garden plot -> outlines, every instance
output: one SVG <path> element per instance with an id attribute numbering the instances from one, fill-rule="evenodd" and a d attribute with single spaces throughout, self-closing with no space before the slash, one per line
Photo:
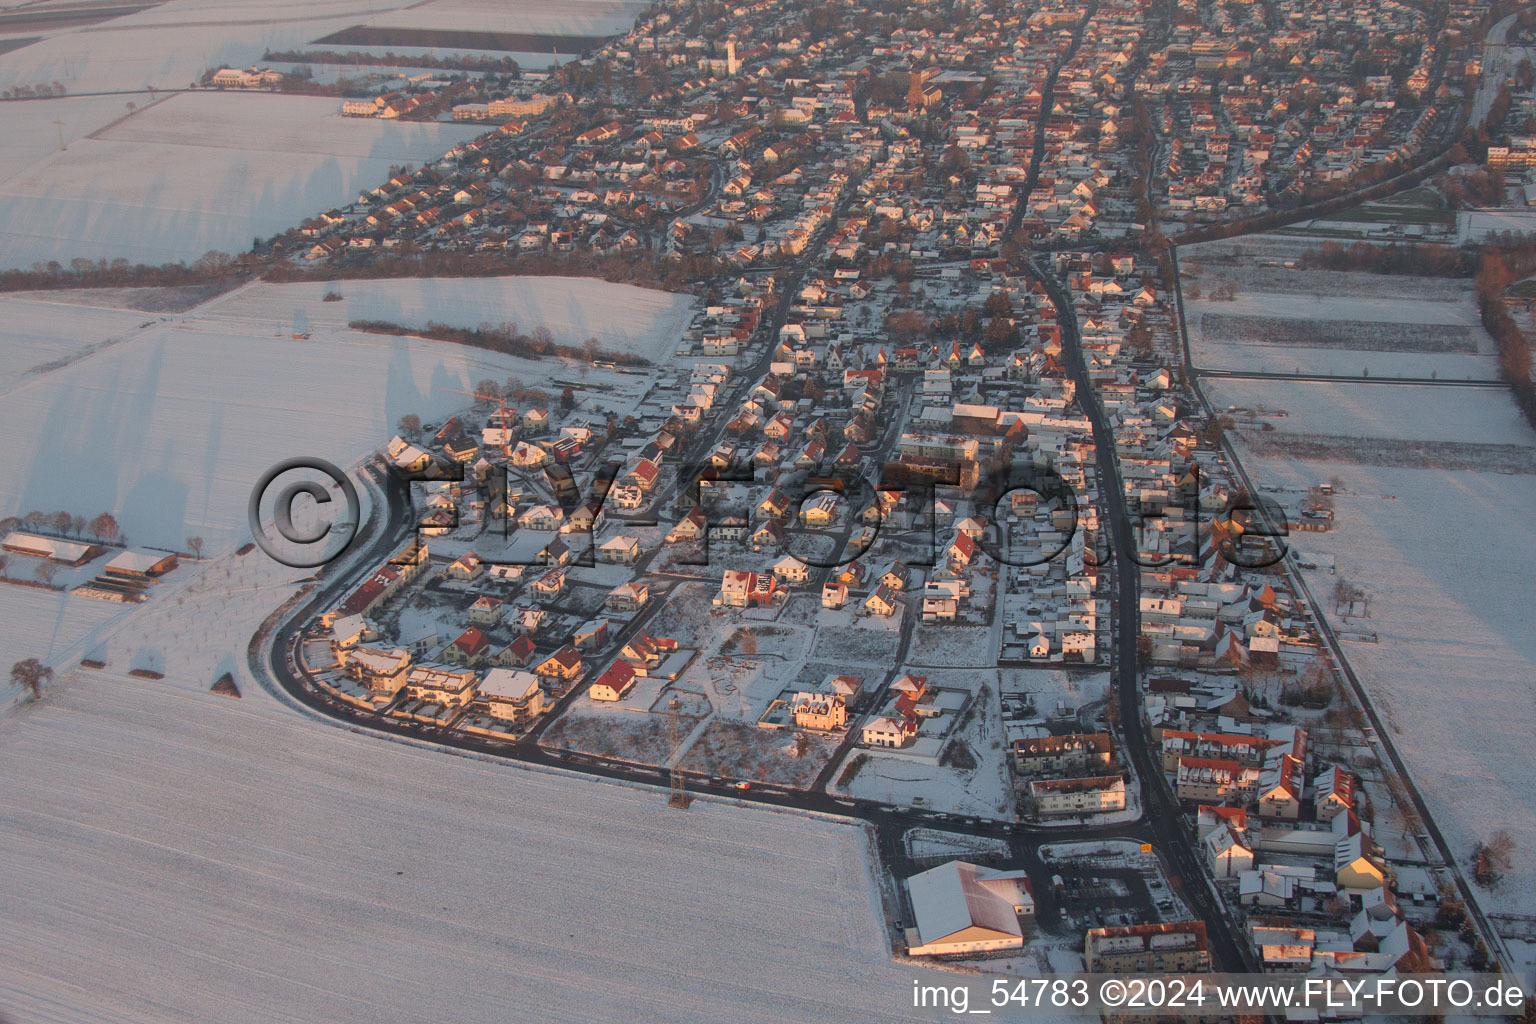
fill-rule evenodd
<path id="1" fill-rule="evenodd" d="M 1268 457 L 1315 462 L 1348 462 L 1366 465 L 1528 474 L 1536 473 L 1536 448 L 1522 439 L 1530 434 L 1507 391 L 1499 389 L 1354 383 L 1212 380 L 1204 384 L 1214 407 L 1231 415 L 1237 433 L 1254 453 Z"/>
<path id="2" fill-rule="evenodd" d="M 204 312 L 211 318 L 269 325 L 275 323 L 302 332 L 318 325 L 343 326 L 354 320 L 384 321 L 419 330 L 432 322 L 463 328 L 511 323 L 527 334 L 541 327 L 548 330 L 556 342 L 577 346 L 594 337 L 603 349 L 661 362 L 671 353 L 690 319 L 691 296 L 584 278 L 560 277 L 500 277 L 463 279 L 399 279 L 257 285 L 209 305 Z M 327 293 L 341 295 L 340 301 L 324 301 Z"/>
<path id="3" fill-rule="evenodd" d="M 1194 281 L 1207 293 L 1222 282 L 1231 282 L 1241 294 L 1252 292 L 1296 295 L 1309 299 L 1319 297 L 1398 297 L 1421 301 L 1429 300 L 1459 302 L 1471 292 L 1469 280 L 1444 277 L 1429 278 L 1324 269 L 1302 269 L 1299 264 L 1308 251 L 1316 248 L 1320 240 L 1273 236 L 1251 236 L 1240 240 L 1181 246 L 1178 250 L 1182 282 L 1187 290 Z M 1283 265 L 1283 261 L 1298 264 L 1289 268 Z"/>
<path id="4" fill-rule="evenodd" d="M 28 267 L 36 260 L 120 258 L 153 264 L 195 259 L 211 249 L 234 253 L 248 249 L 253 238 L 275 234 L 322 210 L 352 201 L 360 188 L 387 179 L 392 166 L 435 159 L 458 142 L 478 135 L 478 129 L 448 124 L 409 123 L 340 117 L 334 98 L 203 92 L 173 95 L 29 165 L 0 183 L 0 267 Z"/>
<path id="5" fill-rule="evenodd" d="M 904 613 L 900 612 L 888 619 L 858 615 L 846 609 L 837 611 L 823 610 L 819 616 L 815 644 L 811 656 L 814 660 L 866 667 L 889 668 L 900 647 L 900 621 Z"/>
<path id="6" fill-rule="evenodd" d="M 1291 294 L 1251 293 L 1231 301 L 1185 300 L 1192 361 L 1201 368 L 1278 373 L 1294 372 L 1349 376 L 1493 379 L 1497 372 L 1493 343 L 1481 326 L 1469 292 L 1466 302 L 1393 298 L 1309 297 Z"/>
<path id="7" fill-rule="evenodd" d="M 689 746 L 681 761 L 682 768 L 700 773 L 807 789 L 836 751 L 840 736 L 792 729 L 762 729 L 750 724 L 717 718 L 707 724 Z"/>
<path id="8" fill-rule="evenodd" d="M 1339 630 L 1376 639 L 1375 643 L 1346 643 L 1347 653 L 1457 857 L 1467 857 L 1474 842 L 1507 827 L 1517 838 L 1514 871 L 1483 905 L 1523 913 L 1536 913 L 1536 782 L 1526 750 L 1535 719 L 1536 637 L 1529 624 L 1530 580 L 1536 577 L 1536 530 L 1527 511 L 1536 503 L 1536 475 L 1372 465 L 1369 460 L 1308 461 L 1268 449 L 1256 456 L 1246 436 L 1238 448 L 1259 487 L 1299 490 L 1337 476 L 1345 485 L 1334 497 L 1335 517 L 1331 531 L 1307 535 L 1302 544 L 1336 569 L 1304 571 L 1319 608 Z M 1463 434 L 1528 452 L 1536 443 L 1528 427 L 1499 411 L 1510 399 L 1498 391 L 1467 390 L 1455 400 L 1488 405 L 1489 421 L 1465 427 Z M 1425 418 L 1406 402 L 1392 410 L 1383 398 L 1375 437 L 1356 446 L 1388 444 L 1392 430 L 1412 438 Z M 1340 579 L 1361 588 L 1369 597 L 1369 617 L 1349 616 L 1329 596 Z M 1288 417 L 1288 430 L 1331 429 L 1324 403 L 1307 414 Z"/>
<path id="9" fill-rule="evenodd" d="M 1400 352 L 1441 353 L 1477 351 L 1475 329 L 1469 326 L 1413 323 L 1320 320 L 1247 314 L 1219 313 L 1208 308 L 1202 316 L 1202 338 L 1208 342 L 1214 337 L 1226 346 L 1274 346 L 1292 348 L 1346 349 L 1361 352 Z"/>
<path id="10" fill-rule="evenodd" d="M 937 860 L 994 856 L 1007 857 L 1012 853 L 1008 840 L 995 837 L 962 834 L 923 828 L 909 829 L 902 838 L 910 857 L 921 859 Z"/>

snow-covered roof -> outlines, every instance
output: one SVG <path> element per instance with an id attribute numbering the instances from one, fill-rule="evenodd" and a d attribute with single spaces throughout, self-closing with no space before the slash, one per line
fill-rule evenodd
<path id="1" fill-rule="evenodd" d="M 488 697 L 501 698 L 514 701 L 523 699 L 539 686 L 539 679 L 535 674 L 521 670 L 502 668 L 493 668 L 487 672 L 478 687 L 480 693 Z"/>
<path id="2" fill-rule="evenodd" d="M 925 946 L 968 928 L 979 927 L 1006 935 L 1023 936 L 1015 907 L 1033 905 L 1025 873 L 997 871 L 962 861 L 951 861 L 909 878 L 907 884 L 919 937 Z"/>

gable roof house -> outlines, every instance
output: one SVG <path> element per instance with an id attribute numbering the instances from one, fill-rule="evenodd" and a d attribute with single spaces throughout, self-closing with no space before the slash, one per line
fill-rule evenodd
<path id="1" fill-rule="evenodd" d="M 473 667 L 482 667 L 488 663 L 492 653 L 489 639 L 476 627 L 471 626 L 445 648 L 442 654 L 443 659 L 451 664 Z"/>
<path id="2" fill-rule="evenodd" d="M 588 694 L 591 699 L 606 702 L 615 702 L 623 699 L 635 685 L 636 671 L 627 661 L 620 659 L 613 662 L 589 687 Z"/>
<path id="3" fill-rule="evenodd" d="M 900 606 L 896 591 L 889 584 L 881 583 L 864 603 L 863 607 L 869 613 L 883 617 L 888 617 L 894 614 Z"/>
<path id="4" fill-rule="evenodd" d="M 992 869 L 962 861 L 951 861 L 909 878 L 906 883 L 914 916 L 913 927 L 908 930 L 908 955 L 923 956 L 981 952 L 1023 947 L 1023 929 L 1020 918 L 1033 918 L 1034 904 L 1030 883 L 1025 872 Z"/>
<path id="5" fill-rule="evenodd" d="M 580 652 L 573 645 L 565 644 L 544 661 L 539 664 L 535 670 L 536 674 L 542 678 L 566 682 L 576 679 L 581 673 L 583 665 Z"/>

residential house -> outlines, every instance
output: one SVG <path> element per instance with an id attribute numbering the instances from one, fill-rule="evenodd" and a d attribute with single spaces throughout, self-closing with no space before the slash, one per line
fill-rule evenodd
<path id="1" fill-rule="evenodd" d="M 1113 741 L 1107 733 L 1055 735 L 1021 738 L 1014 741 L 1014 767 L 1022 775 L 1033 775 L 1049 773 L 1095 771 L 1113 763 Z"/>
<path id="2" fill-rule="evenodd" d="M 863 606 L 867 613 L 882 617 L 888 617 L 894 615 L 900 606 L 896 593 L 891 587 L 882 583 L 865 601 Z"/>
<path id="3" fill-rule="evenodd" d="M 897 748 L 905 746 L 917 735 L 918 725 L 916 715 L 902 717 L 877 717 L 864 724 L 861 735 L 862 742 L 867 746 Z"/>
<path id="4" fill-rule="evenodd" d="M 477 627 L 471 626 L 443 650 L 442 657 L 447 663 L 473 668 L 478 668 L 487 665 L 493 653 L 489 639 Z"/>
<path id="5" fill-rule="evenodd" d="M 845 698 L 839 695 L 815 692 L 797 692 L 791 702 L 794 721 L 797 727 L 819 731 L 840 731 L 846 727 L 847 711 Z"/>
<path id="6" fill-rule="evenodd" d="M 583 669 L 583 665 L 580 652 L 570 644 L 565 644 L 537 666 L 534 671 L 541 678 L 564 684 L 572 683 L 579 677 Z"/>
<path id="7" fill-rule="evenodd" d="M 472 603 L 466 613 L 466 619 L 469 623 L 479 626 L 495 626 L 501 622 L 503 613 L 503 600 L 487 595 L 480 597 Z"/>
<path id="8" fill-rule="evenodd" d="M 768 605 L 779 591 L 775 575 L 733 570 L 726 570 L 723 574 L 720 593 L 720 603 L 732 607 L 742 607 Z"/>
<path id="9" fill-rule="evenodd" d="M 605 606 L 610 612 L 623 613 L 637 611 L 647 603 L 649 598 L 649 585 L 642 582 L 629 582 L 612 589 L 605 601 Z"/>
<path id="10" fill-rule="evenodd" d="M 500 667 L 490 669 L 480 681 L 475 701 L 476 708 L 502 720 L 515 723 L 527 723 L 541 714 L 544 708 L 544 696 L 537 676 L 527 671 Z"/>
<path id="11" fill-rule="evenodd" d="M 1042 779 L 1032 780 L 1029 787 L 1031 802 L 1036 814 L 1042 817 L 1060 815 L 1083 815 L 1123 810 L 1126 805 L 1126 792 L 1124 780 L 1120 775 L 1059 779 Z"/>
<path id="12" fill-rule="evenodd" d="M 1089 929 L 1086 935 L 1084 953 L 1087 972 L 1095 973 L 1130 974 L 1151 973 L 1208 973 L 1212 966 L 1204 921 L 1186 921 Z"/>
<path id="13" fill-rule="evenodd" d="M 477 674 L 473 671 L 458 671 L 436 666 L 420 665 L 413 668 L 407 676 L 404 689 L 407 699 L 416 700 L 439 704 L 445 707 L 461 707 L 470 702 L 476 692 Z"/>
<path id="14" fill-rule="evenodd" d="M 636 674 L 634 667 L 625 660 L 620 659 L 613 662 L 589 687 L 588 694 L 591 699 L 606 702 L 615 702 L 623 699 L 635 686 Z"/>

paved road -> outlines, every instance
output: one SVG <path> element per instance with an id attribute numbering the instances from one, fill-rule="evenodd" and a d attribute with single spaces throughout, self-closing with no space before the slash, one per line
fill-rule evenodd
<path id="1" fill-rule="evenodd" d="M 1043 284 L 1057 312 L 1057 323 L 1061 326 L 1063 357 L 1077 385 L 1079 402 L 1092 425 L 1096 449 L 1098 498 L 1108 517 L 1117 591 L 1113 675 L 1119 703 L 1121 736 L 1140 782 L 1144 815 L 1174 883 L 1191 906 L 1205 922 L 1214 960 L 1221 969 L 1258 973 L 1259 967 L 1246 941 L 1242 940 L 1208 885 L 1205 872 L 1190 835 L 1181 820 L 1181 809 L 1165 781 L 1142 716 L 1138 654 L 1140 568 L 1134 560 L 1135 544 L 1115 452 L 1114 438 L 1087 373 L 1071 298 L 1060 282 L 1031 263 L 1030 270 Z"/>

